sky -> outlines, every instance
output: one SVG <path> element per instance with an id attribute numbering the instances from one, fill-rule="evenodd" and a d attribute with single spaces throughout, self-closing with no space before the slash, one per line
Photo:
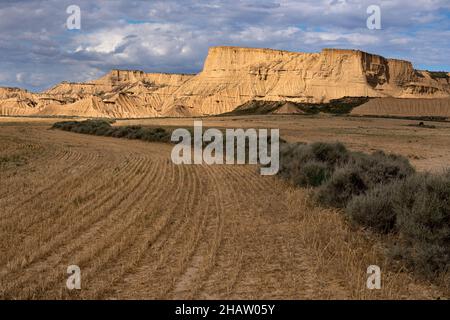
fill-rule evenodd
<path id="1" fill-rule="evenodd" d="M 450 0 L 216 0 L 78 0 L 0 0 L 0 86 L 22 87 L 34 91 L 44 90 L 62 81 L 83 81 L 98 78 L 112 69 L 135 69 L 147 72 L 194 73 L 201 71 L 209 47 L 223 45 L 270 48 L 302 52 L 318 52 L 323 48 L 358 49 L 392 58 L 411 60 L 416 68 L 439 71 L 450 71 Z M 381 16 L 381 29 L 368 29 L 366 20 L 372 15 L 366 11 L 370 5 L 379 5 Z M 72 17 L 72 12 L 67 13 L 67 8 L 73 5 L 80 7 L 80 29 L 69 29 L 67 20 Z"/>

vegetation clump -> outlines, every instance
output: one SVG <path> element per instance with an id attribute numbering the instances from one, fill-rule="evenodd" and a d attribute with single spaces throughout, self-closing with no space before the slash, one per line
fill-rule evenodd
<path id="1" fill-rule="evenodd" d="M 129 126 L 112 126 L 110 121 L 104 120 L 87 120 L 83 122 L 73 121 L 56 122 L 51 128 L 78 133 L 121 138 L 142 140 L 152 142 L 170 142 L 171 133 L 163 128 L 152 128 L 133 125 Z"/>
<path id="2" fill-rule="evenodd" d="M 396 240 L 390 247 L 389 252 L 392 257 L 400 258 L 409 266 L 422 275 L 432 278 L 440 274 L 448 274 L 450 270 L 450 169 L 442 174 L 416 173 L 409 161 L 404 157 L 379 151 L 369 154 L 348 151 L 341 143 L 319 143 L 309 144 L 297 143 L 283 145 L 280 154 L 280 176 L 298 186 L 314 188 L 314 197 L 318 203 L 330 207 L 341 208 L 352 223 L 381 234 L 392 234 Z"/>

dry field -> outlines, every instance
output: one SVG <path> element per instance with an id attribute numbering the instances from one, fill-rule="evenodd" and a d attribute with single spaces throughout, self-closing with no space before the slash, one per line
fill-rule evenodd
<path id="1" fill-rule="evenodd" d="M 275 177 L 262 177 L 255 166 L 174 166 L 170 160 L 171 145 L 84 135 L 48 129 L 54 120 L 46 119 L 0 118 L 0 298 L 7 299 L 116 299 L 236 298 L 255 299 L 432 299 L 449 297 L 443 290 L 415 277 L 405 270 L 388 265 L 384 257 L 382 240 L 362 230 L 351 230 L 338 211 L 316 207 L 309 201 L 308 190 L 293 188 Z M 212 118 L 204 119 L 205 126 L 228 127 L 280 127 L 282 136 L 289 141 L 343 141 L 351 148 L 361 150 L 383 149 L 407 155 L 418 168 L 436 170 L 450 163 L 450 124 L 436 123 L 437 129 L 407 127 L 413 121 L 370 119 L 277 116 L 273 117 Z M 80 265 L 82 276 L 82 290 L 69 292 L 65 287 L 67 265 Z M 366 268 L 374 263 L 382 268 L 382 290 L 366 290 Z M 156 119 L 152 120 L 119 121 L 117 125 L 136 124 L 184 126 L 192 124 L 192 119 Z"/>

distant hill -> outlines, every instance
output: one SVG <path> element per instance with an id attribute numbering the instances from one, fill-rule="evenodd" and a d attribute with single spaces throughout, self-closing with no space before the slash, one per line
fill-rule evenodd
<path id="1" fill-rule="evenodd" d="M 230 112 L 221 115 L 249 115 L 286 114 L 316 114 L 320 113 L 341 114 L 345 114 L 350 113 L 353 109 L 366 103 L 371 99 L 367 97 L 345 97 L 338 99 L 334 99 L 329 102 L 323 103 L 305 103 L 285 101 L 276 101 L 252 100 L 247 102 Z"/>
<path id="2" fill-rule="evenodd" d="M 196 75 L 151 73 L 134 70 L 113 70 L 99 79 L 82 83 L 63 82 L 50 89 L 40 93 L 33 93 L 17 88 L 0 88 L 0 115 L 39 115 L 132 118 L 170 116 L 174 117 L 212 115 L 234 112 L 250 112 L 256 101 L 280 102 L 281 106 L 265 103 L 264 107 L 258 106 L 254 112 L 283 113 L 307 112 L 315 105 L 322 106 L 345 97 L 406 98 L 413 104 L 420 99 L 450 98 L 450 74 L 445 72 L 434 72 L 415 70 L 409 61 L 390 59 L 357 50 L 325 49 L 318 53 L 301 53 L 267 49 L 231 47 L 213 47 L 209 51 L 203 71 Z M 335 109 L 336 113 L 347 112 L 343 110 Z M 234 110 L 247 103 L 251 105 Z M 297 107 L 302 104 L 307 110 Z"/>

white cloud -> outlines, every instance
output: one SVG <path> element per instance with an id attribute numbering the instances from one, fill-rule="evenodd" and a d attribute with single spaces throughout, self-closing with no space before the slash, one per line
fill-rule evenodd
<path id="1" fill-rule="evenodd" d="M 404 38 L 394 38 L 389 41 L 391 43 L 397 45 L 405 45 L 411 42 L 412 40 L 413 39 L 402 37 Z"/>
<path id="2" fill-rule="evenodd" d="M 0 81 L 15 85 L 47 87 L 61 80 L 76 81 L 94 77 L 114 67 L 140 69 L 147 71 L 182 72 L 196 72 L 200 70 L 209 46 L 218 45 L 233 45 L 265 47 L 295 51 L 319 51 L 324 47 L 359 49 L 384 55 L 411 60 L 416 64 L 430 66 L 447 66 L 450 53 L 449 35 L 450 23 L 445 15 L 450 13 L 450 0 L 398 0 L 380 1 L 383 30 L 370 30 L 366 28 L 367 8 L 374 0 L 222 0 L 200 1 L 194 0 L 104 1 L 99 5 L 87 0 L 78 0 L 82 13 L 82 29 L 78 32 L 69 32 L 64 26 L 67 16 L 65 9 L 73 0 L 58 0 L 36 1 L 29 0 L 13 1 L 0 1 Z"/>

